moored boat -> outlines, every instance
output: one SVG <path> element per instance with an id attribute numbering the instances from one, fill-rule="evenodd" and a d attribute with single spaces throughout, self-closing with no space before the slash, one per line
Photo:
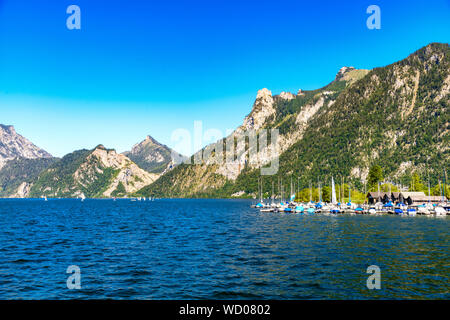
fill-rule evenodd
<path id="1" fill-rule="evenodd" d="M 302 206 L 296 206 L 295 208 L 295 212 L 298 213 L 304 213 L 304 207 Z"/>
<path id="2" fill-rule="evenodd" d="M 445 216 L 447 214 L 445 209 L 444 208 L 440 206 L 436 206 L 434 210 L 434 211 L 437 217 L 438 216 Z"/>

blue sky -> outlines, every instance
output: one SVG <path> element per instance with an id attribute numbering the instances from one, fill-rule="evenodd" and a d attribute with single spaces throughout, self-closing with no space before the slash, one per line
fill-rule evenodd
<path id="1" fill-rule="evenodd" d="M 343 65 L 368 69 L 389 64 L 404 58 L 416 50 L 432 42 L 450 42 L 450 0 L 410 1 L 240 1 L 228 0 L 190 1 L 32 0 L 0 0 L 0 123 L 14 125 L 17 131 L 57 157 L 81 148 L 92 148 L 101 143 L 122 152 L 149 135 L 172 147 L 171 134 L 176 128 L 184 128 L 193 132 L 194 120 L 202 120 L 204 129 L 215 128 L 223 131 L 237 127 L 249 112 L 258 89 L 266 87 L 276 94 L 282 91 L 295 92 L 299 89 L 314 89 L 328 84 Z M 66 26 L 66 7 L 76 3 L 81 9 L 81 30 L 68 30 Z M 381 30 L 368 30 L 366 9 L 371 3 L 381 7 Z"/>

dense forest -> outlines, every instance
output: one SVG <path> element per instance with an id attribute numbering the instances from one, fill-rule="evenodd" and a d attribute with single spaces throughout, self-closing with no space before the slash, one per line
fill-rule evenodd
<path id="1" fill-rule="evenodd" d="M 0 197 L 7 197 L 16 192 L 18 188 L 23 182 L 32 183 L 38 176 L 41 172 L 53 164 L 59 159 L 55 158 L 44 158 L 32 159 L 18 158 L 7 162 L 5 166 L 0 171 Z"/>
<path id="2" fill-rule="evenodd" d="M 292 177 L 300 191 L 312 184 L 330 185 L 331 176 L 344 181 L 360 192 L 368 191 L 367 180 L 369 168 L 376 164 L 383 168 L 383 173 L 386 179 L 397 185 L 409 186 L 415 174 L 425 181 L 430 181 L 434 195 L 439 180 L 443 180 L 444 173 L 449 164 L 450 140 L 450 102 L 448 90 L 445 86 L 450 76 L 450 50 L 448 44 L 435 43 L 419 50 L 402 61 L 365 73 L 350 83 L 336 80 L 324 88 L 299 95 L 290 101 L 275 99 L 275 114 L 266 120 L 265 128 L 279 128 L 281 134 L 293 133 L 297 130 L 304 130 L 304 134 L 279 157 L 280 168 L 276 176 L 263 177 L 263 188 L 269 192 L 273 185 L 278 186 L 282 180 L 284 185 L 289 185 Z M 235 180 L 214 175 L 215 169 L 211 167 L 207 178 L 214 183 L 202 180 L 205 170 L 197 177 L 185 166 L 181 166 L 138 193 L 142 195 L 185 197 L 228 197 L 238 194 L 243 197 L 251 197 L 258 194 L 259 168 L 246 167 Z M 321 96 L 325 98 L 325 102 L 318 112 L 310 119 L 305 128 L 300 128 L 295 118 L 305 105 L 315 103 Z M 196 179 L 205 186 L 202 190 L 192 189 L 192 179 Z"/>

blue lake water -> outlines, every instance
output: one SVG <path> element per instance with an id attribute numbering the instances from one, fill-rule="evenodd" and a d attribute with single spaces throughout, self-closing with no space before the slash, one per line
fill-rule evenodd
<path id="1" fill-rule="evenodd" d="M 249 207 L 252 202 L 244 200 L 163 200 L 141 202 L 102 200 L 22 200 L 0 199 L 0 299 L 260 299 L 405 299 L 409 298 L 430 299 L 450 299 L 449 217 L 351 216 L 305 216 L 276 213 L 261 213 Z M 81 290 L 68 290 L 66 283 L 67 277 L 66 270 L 70 265 L 78 265 L 81 271 Z M 367 269 L 372 264 L 381 268 L 381 290 L 370 290 L 366 287 Z"/>

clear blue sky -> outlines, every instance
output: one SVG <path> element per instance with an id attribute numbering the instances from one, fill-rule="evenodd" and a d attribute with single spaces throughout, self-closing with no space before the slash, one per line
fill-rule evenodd
<path id="1" fill-rule="evenodd" d="M 61 156 L 77 149 L 94 147 L 100 143 L 123 152 L 149 135 L 170 146 L 172 131 L 180 127 L 193 131 L 194 120 L 201 120 L 205 129 L 216 128 L 224 131 L 238 126 L 249 112 L 258 89 L 266 87 L 274 93 L 318 88 L 330 82 L 342 65 L 368 69 L 389 64 L 406 57 L 414 51 L 432 42 L 450 42 L 450 0 L 361 1 L 243 1 L 226 0 L 190 1 L 32 0 L 0 0 L 0 123 L 14 125 L 17 131 L 54 155 Z M 67 30 L 66 25 L 66 9 L 71 3 L 81 7 L 81 30 Z M 368 30 L 366 9 L 371 3 L 381 7 L 381 30 Z"/>

